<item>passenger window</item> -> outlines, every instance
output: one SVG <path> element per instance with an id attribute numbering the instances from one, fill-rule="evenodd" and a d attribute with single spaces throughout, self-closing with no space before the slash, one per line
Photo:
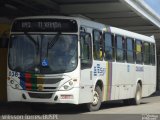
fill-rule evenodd
<path id="1" fill-rule="evenodd" d="M 148 42 L 144 42 L 143 46 L 144 48 L 144 55 L 143 53 L 144 60 L 144 64 L 149 65 L 150 63 L 150 46 Z"/>
<path id="2" fill-rule="evenodd" d="M 154 65 L 155 65 L 155 45 L 153 44 L 151 44 L 150 49 L 151 53 L 150 51 L 151 55 L 150 53 L 151 60 L 151 64 Z"/>
<path id="3" fill-rule="evenodd" d="M 142 64 L 143 59 L 142 54 L 143 54 L 142 49 L 142 42 L 138 40 L 136 40 L 135 47 L 136 61 L 137 64 Z"/>
<path id="4" fill-rule="evenodd" d="M 82 68 L 91 67 L 92 61 L 92 55 L 91 40 L 91 35 L 89 33 L 81 32 L 80 39 L 81 43 L 80 41 L 81 45 L 81 60 Z"/>
<path id="5" fill-rule="evenodd" d="M 116 60 L 119 62 L 124 62 L 124 57 L 125 59 L 124 54 L 124 40 L 122 36 L 116 36 L 116 48 L 117 46 L 116 53 Z"/>
<path id="6" fill-rule="evenodd" d="M 94 30 L 93 33 L 93 51 L 94 59 L 97 60 L 102 60 L 103 58 L 103 48 L 102 45 L 103 47 L 102 43 L 103 45 L 102 40 L 102 33 L 100 31 L 96 30 Z"/>
<path id="7" fill-rule="evenodd" d="M 105 38 L 104 43 L 105 43 L 104 46 L 104 59 L 108 61 L 113 61 L 114 59 L 114 36 L 113 35 L 109 33 L 105 33 L 104 36 L 104 40 Z"/>
<path id="8" fill-rule="evenodd" d="M 127 38 L 127 62 L 130 63 L 134 63 L 134 40 L 130 38 Z"/>

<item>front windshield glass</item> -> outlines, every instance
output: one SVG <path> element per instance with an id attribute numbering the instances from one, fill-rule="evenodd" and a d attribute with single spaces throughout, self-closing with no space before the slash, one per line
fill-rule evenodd
<path id="1" fill-rule="evenodd" d="M 12 70 L 20 72 L 38 73 L 45 74 L 50 74 L 59 73 L 70 72 L 74 70 L 76 68 L 77 64 L 78 53 L 77 49 L 78 41 L 77 35 L 66 35 L 62 34 L 56 35 L 30 35 L 26 34 L 24 35 L 12 35 L 11 37 L 9 51 L 9 66 Z"/>

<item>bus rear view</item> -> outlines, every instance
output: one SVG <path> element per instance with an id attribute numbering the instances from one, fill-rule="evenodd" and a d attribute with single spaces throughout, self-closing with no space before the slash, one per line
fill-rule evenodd
<path id="1" fill-rule="evenodd" d="M 71 19 L 49 18 L 24 18 L 20 19 L 16 19 L 13 23 L 11 31 L 9 47 L 8 62 L 8 78 L 7 83 L 8 101 L 38 102 L 55 103 L 67 103 L 78 104 L 78 83 L 79 77 L 77 73 L 79 72 L 78 59 L 78 26 L 76 20 Z"/>

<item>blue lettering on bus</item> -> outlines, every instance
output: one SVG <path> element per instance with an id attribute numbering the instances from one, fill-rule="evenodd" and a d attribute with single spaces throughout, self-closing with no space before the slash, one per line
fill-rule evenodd
<path id="1" fill-rule="evenodd" d="M 127 72 L 130 72 L 130 65 L 127 65 Z"/>
<path id="2" fill-rule="evenodd" d="M 136 71 L 139 72 L 143 72 L 144 70 L 144 68 L 139 66 L 136 66 Z"/>
<path id="3" fill-rule="evenodd" d="M 106 68 L 101 67 L 100 64 L 96 64 L 98 65 L 94 66 L 94 76 L 104 76 L 105 72 L 106 72 Z"/>
<path id="4" fill-rule="evenodd" d="M 99 75 L 100 72 L 100 64 L 97 64 L 97 71 Z"/>
<path id="5" fill-rule="evenodd" d="M 97 76 L 97 70 L 95 66 L 94 69 L 94 76 Z"/>

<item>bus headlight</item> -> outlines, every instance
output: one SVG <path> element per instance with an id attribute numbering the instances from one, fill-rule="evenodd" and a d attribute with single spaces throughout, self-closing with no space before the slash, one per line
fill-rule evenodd
<path id="1" fill-rule="evenodd" d="M 14 89 L 17 89 L 22 90 L 22 88 L 16 80 L 11 79 L 9 82 L 10 86 Z"/>
<path id="2" fill-rule="evenodd" d="M 73 81 L 69 81 L 65 83 L 60 87 L 59 91 L 60 90 L 69 90 L 73 88 L 74 86 L 74 85 Z"/>

